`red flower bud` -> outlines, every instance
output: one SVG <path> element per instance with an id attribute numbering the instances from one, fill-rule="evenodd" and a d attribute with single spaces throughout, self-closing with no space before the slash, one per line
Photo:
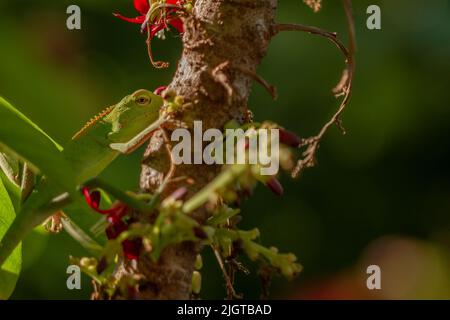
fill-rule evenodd
<path id="1" fill-rule="evenodd" d="M 128 213 L 128 207 L 124 204 L 120 202 L 117 203 L 110 208 L 104 210 L 100 209 L 101 197 L 101 193 L 97 190 L 90 192 L 88 187 L 82 188 L 82 192 L 88 205 L 95 211 L 101 214 L 106 215 L 113 215 L 117 216 L 121 218 Z"/>
<path id="2" fill-rule="evenodd" d="M 177 16 L 177 11 L 183 10 L 180 8 L 161 8 L 160 13 L 152 15 L 154 20 L 150 21 L 147 21 L 147 15 L 150 9 L 148 0 L 134 0 L 135 9 L 139 12 L 139 16 L 133 18 L 129 18 L 117 13 L 113 15 L 127 22 L 138 24 L 142 25 L 141 29 L 145 32 L 149 24 L 150 30 L 150 38 L 152 38 L 161 30 L 167 28 L 168 23 L 173 27 L 180 33 L 184 33 L 183 23 L 181 19 Z M 167 0 L 165 4 L 174 6 L 178 4 L 179 1 L 182 4 L 185 1 L 171 0 Z"/>
<path id="3" fill-rule="evenodd" d="M 100 192 L 96 190 L 97 191 L 90 192 L 88 188 L 83 186 L 82 191 L 87 203 L 92 209 L 96 210 L 99 208 L 101 199 L 101 194 Z"/>
<path id="4" fill-rule="evenodd" d="M 279 196 L 283 195 L 284 191 L 284 190 L 280 182 L 274 177 L 272 177 L 266 182 L 266 186 L 275 194 Z"/>
<path id="5" fill-rule="evenodd" d="M 167 86 L 161 86 L 159 87 L 154 90 L 154 94 L 161 96 L 162 92 L 166 90 L 167 88 Z"/>
<path id="6" fill-rule="evenodd" d="M 111 224 L 107 227 L 106 232 L 107 238 L 110 240 L 115 239 L 124 231 L 128 229 L 128 226 L 122 221 L 118 221 L 113 224 Z"/>
<path id="7" fill-rule="evenodd" d="M 116 223 L 122 219 L 123 217 L 127 215 L 129 211 L 129 207 L 126 205 L 120 202 L 119 202 L 111 208 L 107 210 L 103 210 L 109 213 L 107 219 L 110 224 L 112 224 Z"/>
<path id="8" fill-rule="evenodd" d="M 239 196 L 239 197 L 244 198 L 248 198 L 252 196 L 253 192 L 253 190 L 251 188 L 247 187 L 243 187 L 237 192 Z"/>
<path id="9" fill-rule="evenodd" d="M 149 1 L 147 0 L 134 0 L 134 6 L 137 11 L 143 15 L 147 13 L 150 8 Z"/>
<path id="10" fill-rule="evenodd" d="M 106 235 L 109 240 L 116 239 L 120 234 L 128 229 L 128 224 L 123 221 L 122 218 L 129 213 L 129 208 L 126 204 L 119 202 L 114 205 L 110 208 L 105 210 L 100 209 L 101 193 L 96 190 L 90 193 L 88 188 L 86 186 L 81 190 L 85 197 L 87 203 L 92 209 L 101 214 L 107 215 L 108 226 L 106 229 Z M 139 258 L 139 255 L 142 244 L 142 240 L 138 238 L 131 240 L 123 240 L 122 245 L 123 253 L 125 258 L 131 260 L 135 260 Z M 100 266 L 100 262 L 98 268 L 100 270 L 104 270 L 104 266 Z"/>
<path id="11" fill-rule="evenodd" d="M 142 239 L 140 238 L 135 238 L 137 239 L 129 240 L 125 240 L 122 242 L 122 246 L 124 257 L 129 260 L 136 260 L 139 258 L 142 245 Z"/>
<path id="12" fill-rule="evenodd" d="M 155 67 L 160 68 L 166 67 L 168 64 L 160 61 L 155 62 L 153 59 L 151 47 L 151 41 L 155 35 L 156 35 L 161 31 L 168 28 L 169 25 L 176 29 L 180 33 L 184 33 L 184 28 L 183 21 L 181 20 L 179 12 L 184 10 L 183 5 L 185 4 L 185 0 L 168 0 L 164 1 L 156 7 L 152 11 L 148 0 L 134 0 L 135 9 L 139 12 L 139 16 L 132 18 L 125 17 L 120 14 L 116 13 L 113 15 L 125 21 L 141 25 L 140 29 L 141 33 L 147 33 L 147 40 L 148 52 L 150 60 Z"/>
<path id="13" fill-rule="evenodd" d="M 302 142 L 300 138 L 295 134 L 294 133 L 284 129 L 280 129 L 279 132 L 279 136 L 280 142 L 288 146 L 295 148 L 297 148 L 301 143 Z"/>

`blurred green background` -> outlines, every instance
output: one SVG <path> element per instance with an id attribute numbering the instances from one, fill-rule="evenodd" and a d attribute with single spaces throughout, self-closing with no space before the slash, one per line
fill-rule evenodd
<path id="1" fill-rule="evenodd" d="M 323 141 L 319 155 L 319 166 L 306 172 L 298 182 L 285 175 L 282 179 L 287 194 L 278 199 L 262 187 L 244 205 L 243 228 L 260 227 L 262 242 L 296 254 L 305 270 L 292 282 L 276 278 L 272 290 L 272 298 L 450 298 L 450 95 L 450 0 L 421 1 L 417 0 L 374 1 L 353 1 L 358 40 L 357 69 L 353 98 L 343 118 L 348 134 L 344 137 L 334 127 Z M 179 36 L 174 33 L 165 41 L 155 40 L 154 51 L 155 56 L 172 62 L 169 70 L 156 70 L 149 65 L 143 36 L 139 34 L 138 26 L 125 23 L 113 17 L 112 12 L 135 16 L 132 1 L 1 0 L 0 5 L 0 92 L 58 141 L 64 143 L 91 116 L 138 88 L 152 89 L 170 82 L 181 50 Z M 303 136 L 314 135 L 339 105 L 330 92 L 342 73 L 343 59 L 334 46 L 320 37 L 298 33 L 277 36 L 258 72 L 279 88 L 279 99 L 275 102 L 256 84 L 249 104 L 258 120 L 271 119 Z M 87 253 L 65 233 L 49 236 L 34 232 L 24 245 L 24 268 L 13 299 L 87 299 L 92 288 L 84 275 L 82 290 L 69 291 L 66 287 L 68 255 L 81 256 Z M 346 34 L 344 14 L 339 1 L 324 1 L 323 10 L 316 15 L 298 0 L 281 0 L 277 20 L 313 25 L 338 32 L 345 41 Z M 105 172 L 104 177 L 122 187 L 133 190 L 137 188 L 142 148 L 132 155 L 119 159 Z M 206 252 L 202 298 L 224 298 L 225 290 L 220 271 L 210 252 Z M 236 288 L 248 298 L 259 297 L 259 284 L 253 264 L 248 264 L 253 272 L 249 276 L 239 275 Z M 380 265 L 382 272 L 382 290 L 370 293 L 366 286 L 366 267 L 372 264 Z M 71 3 L 82 7 L 82 31 L 66 30 L 66 9 Z M 382 30 L 369 31 L 366 27 L 366 7 L 376 3 L 382 8 Z"/>

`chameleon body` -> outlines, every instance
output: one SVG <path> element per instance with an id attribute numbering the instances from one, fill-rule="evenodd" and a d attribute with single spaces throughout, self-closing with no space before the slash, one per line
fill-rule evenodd
<path id="1" fill-rule="evenodd" d="M 97 176 L 120 154 L 128 154 L 144 143 L 156 129 L 164 123 L 165 118 L 159 114 L 164 102 L 161 97 L 146 90 L 139 90 L 125 97 L 117 104 L 108 108 L 90 121 L 78 132 L 74 136 L 61 153 L 73 170 L 75 183 L 72 190 L 65 190 L 45 177 L 40 180 L 34 191 L 23 204 L 15 220 L 0 242 L 0 267 L 14 249 L 27 234 L 51 215 L 63 207 L 68 202 L 58 200 L 63 193 L 69 194 L 69 201 L 78 196 L 77 187 L 88 180 Z"/>

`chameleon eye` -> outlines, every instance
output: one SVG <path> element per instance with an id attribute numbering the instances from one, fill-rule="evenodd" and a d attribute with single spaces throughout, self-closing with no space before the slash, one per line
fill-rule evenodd
<path id="1" fill-rule="evenodd" d="M 150 102 L 150 98 L 146 96 L 141 96 L 139 97 L 135 100 L 137 104 L 142 105 L 146 105 Z"/>

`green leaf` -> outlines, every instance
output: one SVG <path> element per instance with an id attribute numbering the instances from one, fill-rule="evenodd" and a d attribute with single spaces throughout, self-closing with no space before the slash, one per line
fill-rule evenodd
<path id="1" fill-rule="evenodd" d="M 61 221 L 65 231 L 77 241 L 86 249 L 95 255 L 99 255 L 102 251 L 103 247 L 94 240 L 68 217 L 63 217 Z"/>
<path id="2" fill-rule="evenodd" d="M 2 124 L 0 127 L 0 149 L 14 154 L 32 165 L 34 169 L 39 170 L 61 186 L 67 189 L 72 189 L 75 184 L 74 175 L 70 166 L 61 153 L 62 147 L 34 123 L 0 96 L 0 119 L 2 119 Z"/>
<path id="3" fill-rule="evenodd" d="M 88 235 L 93 238 L 102 245 L 106 243 L 107 240 L 105 231 L 107 224 L 106 217 L 97 213 L 88 206 L 84 198 L 80 197 L 75 199 L 71 204 L 64 208 L 64 213 L 80 228 Z M 102 204 L 108 207 L 111 206 L 111 202 L 107 202 L 107 198 L 104 198 L 102 194 Z"/>
<path id="4" fill-rule="evenodd" d="M 21 268 L 22 261 L 21 252 L 21 246 L 20 244 L 0 268 L 0 300 L 9 298 L 15 287 Z M 15 217 L 15 212 L 7 191 L 3 184 L 2 180 L 0 178 L 0 239 L 2 238 L 8 228 L 11 224 Z"/>
<path id="5" fill-rule="evenodd" d="M 17 178 L 19 174 L 19 162 L 17 158 L 11 156 L 4 153 L 0 153 L 0 168 L 3 172 L 8 178 L 11 181 L 18 183 Z"/>
<path id="6" fill-rule="evenodd" d="M 223 205 L 212 216 L 207 221 L 208 225 L 216 227 L 222 224 L 227 222 L 230 219 L 240 213 L 240 209 L 235 209 L 227 207 L 229 206 Z"/>
<path id="7" fill-rule="evenodd" d="M 19 186 L 18 186 L 14 183 L 7 177 L 5 173 L 0 170 L 0 181 L 2 181 L 12 203 L 15 210 L 15 212 L 19 212 L 21 200 L 21 190 Z"/>

